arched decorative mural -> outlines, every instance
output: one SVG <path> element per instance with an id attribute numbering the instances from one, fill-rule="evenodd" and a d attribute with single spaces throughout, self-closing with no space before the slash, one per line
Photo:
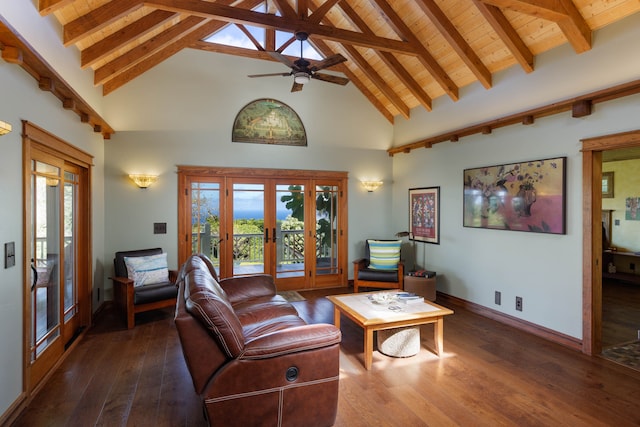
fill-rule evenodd
<path id="1" fill-rule="evenodd" d="M 241 109 L 235 119 L 232 134 L 232 142 L 302 146 L 307 146 L 306 131 L 297 113 L 287 105 L 279 101 L 271 99 L 258 99 L 251 102 Z"/>

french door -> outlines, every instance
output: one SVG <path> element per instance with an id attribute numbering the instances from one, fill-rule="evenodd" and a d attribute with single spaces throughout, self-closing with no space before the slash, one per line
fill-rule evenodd
<path id="1" fill-rule="evenodd" d="M 220 277 L 227 277 L 266 273 L 274 276 L 278 290 L 284 290 L 344 286 L 346 282 L 346 174 L 340 173 L 270 170 L 257 170 L 179 167 L 181 203 L 180 201 L 179 249 L 181 263 L 193 252 L 205 253 L 211 258 Z"/>
<path id="2" fill-rule="evenodd" d="M 25 297 L 25 373 L 29 391 L 38 386 L 59 360 L 71 342 L 90 321 L 90 267 L 88 219 L 89 209 L 88 187 L 89 165 L 81 160 L 75 163 L 68 153 L 57 152 L 52 146 L 60 145 L 60 141 L 36 127 L 26 122 L 24 147 L 25 189 Z M 87 154 L 79 153 L 84 160 Z"/>

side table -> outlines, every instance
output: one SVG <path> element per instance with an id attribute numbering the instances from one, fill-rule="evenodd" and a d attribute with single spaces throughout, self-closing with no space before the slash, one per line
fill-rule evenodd
<path id="1" fill-rule="evenodd" d="M 404 278 L 404 291 L 417 294 L 418 295 L 423 296 L 425 300 L 431 301 L 435 301 L 436 297 L 436 276 L 435 271 L 432 277 L 422 277 L 407 275 Z"/>

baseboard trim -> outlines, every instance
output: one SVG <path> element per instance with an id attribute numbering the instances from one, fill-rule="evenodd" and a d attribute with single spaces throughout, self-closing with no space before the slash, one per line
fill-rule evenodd
<path id="1" fill-rule="evenodd" d="M 480 315 L 510 326 L 530 333 L 552 342 L 559 344 L 577 351 L 582 351 L 582 340 L 561 333 L 521 319 L 506 314 L 475 303 L 438 291 L 437 294 L 437 302 L 447 304 L 456 305 L 476 314 Z"/>

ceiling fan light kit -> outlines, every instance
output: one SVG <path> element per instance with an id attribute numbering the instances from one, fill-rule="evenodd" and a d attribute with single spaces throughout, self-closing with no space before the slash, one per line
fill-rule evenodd
<path id="1" fill-rule="evenodd" d="M 296 72 L 294 75 L 294 79 L 295 83 L 301 84 L 305 84 L 309 82 L 310 80 L 310 75 L 304 72 Z"/>
<path id="2" fill-rule="evenodd" d="M 272 51 L 268 52 L 271 57 L 288 66 L 292 70 L 288 73 L 275 73 L 252 75 L 247 76 L 250 77 L 287 76 L 294 75 L 294 81 L 291 92 L 296 92 L 302 90 L 302 86 L 307 83 L 313 78 L 318 80 L 341 85 L 346 85 L 350 80 L 346 78 L 329 74 L 317 73 L 320 70 L 331 67 L 346 61 L 342 55 L 336 54 L 317 62 L 313 65 L 303 57 L 303 42 L 308 39 L 308 34 L 304 32 L 297 32 L 295 35 L 296 39 L 300 41 L 300 57 L 294 61 L 291 60 L 277 51 Z"/>

